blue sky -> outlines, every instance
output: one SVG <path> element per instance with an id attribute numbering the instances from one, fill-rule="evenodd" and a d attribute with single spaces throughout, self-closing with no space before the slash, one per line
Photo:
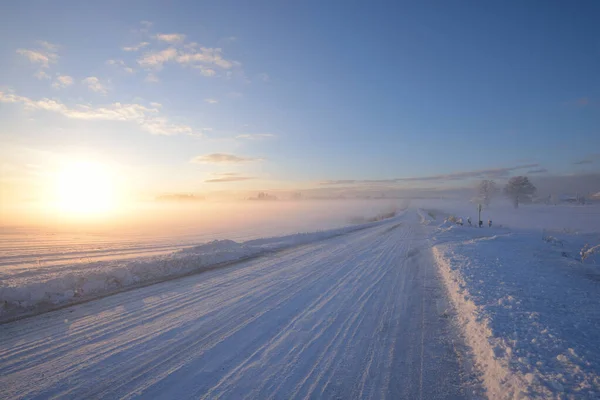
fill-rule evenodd
<path id="1" fill-rule="evenodd" d="M 89 158 L 110 164 L 129 179 L 131 189 L 143 193 L 258 190 L 385 184 L 400 187 L 464 187 L 485 176 L 501 180 L 513 174 L 558 175 L 597 172 L 600 159 L 600 3 L 592 1 L 572 3 L 553 1 L 497 2 L 457 1 L 453 2 L 253 1 L 132 1 L 40 1 L 4 2 L 0 7 L 0 25 L 4 31 L 0 43 L 0 133 L 4 186 L 23 192 L 41 175 L 30 171 L 49 170 L 64 159 Z"/>

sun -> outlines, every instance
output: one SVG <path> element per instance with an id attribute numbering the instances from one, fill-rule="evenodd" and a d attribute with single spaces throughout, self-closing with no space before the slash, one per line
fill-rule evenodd
<path id="1" fill-rule="evenodd" d="M 114 178 L 109 169 L 105 165 L 94 162 L 72 162 L 64 165 L 58 172 L 56 176 L 55 189 L 56 206 L 59 211 L 66 214 L 91 216 L 104 214 L 109 212 L 114 209 L 116 202 Z"/>

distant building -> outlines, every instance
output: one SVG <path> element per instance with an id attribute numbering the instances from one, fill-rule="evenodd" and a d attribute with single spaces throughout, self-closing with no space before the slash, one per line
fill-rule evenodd
<path id="1" fill-rule="evenodd" d="M 574 195 L 570 194 L 563 194 L 559 196 L 559 199 L 561 203 L 575 204 L 585 204 L 586 201 L 584 196 L 577 194 Z"/>

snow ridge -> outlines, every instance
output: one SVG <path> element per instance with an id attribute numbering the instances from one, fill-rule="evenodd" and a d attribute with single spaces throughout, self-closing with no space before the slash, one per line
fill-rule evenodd
<path id="1" fill-rule="evenodd" d="M 235 262 L 290 248 L 323 240 L 388 223 L 395 218 L 385 220 L 323 231 L 252 240 L 240 243 L 232 240 L 218 240 L 187 248 L 164 255 L 137 258 L 132 260 L 106 261 L 86 263 L 82 269 L 81 264 L 44 275 L 37 274 L 19 279 L 3 279 L 0 283 L 0 322 L 24 316 L 31 315 L 125 290 L 198 272 Z"/>
<path id="2" fill-rule="evenodd" d="M 507 228 L 487 228 L 481 229 L 455 225 L 435 228 L 433 254 L 450 299 L 457 311 L 456 318 L 471 349 L 490 399 L 541 398 L 546 399 L 597 399 L 600 395 L 600 313 L 597 307 L 598 285 L 600 271 L 577 258 L 583 242 L 597 242 L 600 235 L 553 232 L 552 240 L 536 231 L 514 230 Z"/>

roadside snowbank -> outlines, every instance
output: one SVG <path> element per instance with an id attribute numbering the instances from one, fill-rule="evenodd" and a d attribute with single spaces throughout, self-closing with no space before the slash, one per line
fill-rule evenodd
<path id="1" fill-rule="evenodd" d="M 433 250 L 441 275 L 458 314 L 457 318 L 471 347 L 491 399 L 546 398 L 564 399 L 600 398 L 600 310 L 598 301 L 600 294 L 600 265 L 591 264 L 590 259 L 581 261 L 580 251 L 585 243 L 600 243 L 600 234 L 565 231 L 513 230 L 506 228 L 473 228 L 453 225 L 436 230 Z M 547 218 L 552 221 L 553 215 L 548 213 Z"/>
<path id="2" fill-rule="evenodd" d="M 87 263 L 79 263 L 55 269 L 47 267 L 42 274 L 37 270 L 29 274 L 21 274 L 7 277 L 0 282 L 0 322 L 20 316 L 47 311 L 64 305 L 71 304 L 134 287 L 199 272 L 222 264 L 239 261 L 269 253 L 330 238 L 387 223 L 393 219 L 324 231 L 253 240 L 239 243 L 232 240 L 215 240 L 211 242 L 183 249 L 169 254 L 149 257 L 142 257 L 131 260 L 104 261 Z"/>

